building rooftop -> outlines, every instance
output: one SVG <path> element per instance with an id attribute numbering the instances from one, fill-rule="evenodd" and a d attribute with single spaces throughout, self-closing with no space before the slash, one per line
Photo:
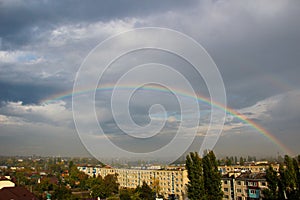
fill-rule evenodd
<path id="1" fill-rule="evenodd" d="M 258 173 L 252 173 L 249 172 L 245 173 L 239 174 L 241 175 L 236 178 L 237 179 L 245 179 L 258 180 L 265 179 L 265 177 L 266 173 L 262 172 Z"/>
<path id="2" fill-rule="evenodd" d="M 22 187 L 5 187 L 0 190 L 0 200 L 34 200 L 39 200 L 33 194 L 26 189 Z"/>

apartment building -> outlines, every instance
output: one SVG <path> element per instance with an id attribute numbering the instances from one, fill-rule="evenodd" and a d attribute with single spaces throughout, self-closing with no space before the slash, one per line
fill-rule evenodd
<path id="1" fill-rule="evenodd" d="M 218 166 L 218 170 L 223 174 L 227 174 L 233 172 L 243 172 L 241 173 L 250 172 L 257 173 L 261 172 L 265 172 L 265 170 L 270 166 L 267 164 L 260 164 L 258 165 L 253 165 L 243 166 L 239 165 L 223 166 Z M 272 164 L 273 169 L 276 171 L 280 170 L 279 169 L 279 164 Z"/>
<path id="2" fill-rule="evenodd" d="M 222 189 L 224 193 L 223 199 L 237 200 L 262 199 L 263 195 L 262 194 L 262 190 L 267 188 L 267 183 L 265 177 L 265 172 L 251 173 L 253 172 L 248 172 L 244 173 L 229 173 L 225 175 L 222 176 Z"/>
<path id="3" fill-rule="evenodd" d="M 90 176 L 100 176 L 104 177 L 109 174 L 118 174 L 118 182 L 120 187 L 129 188 L 135 188 L 142 185 L 144 180 L 150 186 L 154 184 L 154 182 L 158 182 L 160 190 L 159 192 L 167 199 L 170 195 L 174 195 L 179 199 L 185 199 L 187 196 L 187 182 L 188 184 L 187 171 L 184 167 L 167 167 L 163 169 L 118 169 L 109 167 L 105 168 L 88 166 L 80 166 L 77 168 Z M 221 185 L 222 183 L 222 190 L 224 193 L 223 199 L 230 200 L 262 199 L 262 190 L 267 187 L 267 183 L 265 179 L 265 171 L 268 167 L 268 165 L 259 165 L 242 166 L 237 165 L 233 166 L 219 166 L 218 168 L 222 174 Z M 272 165 L 275 170 L 279 170 L 279 165 Z"/>
<path id="4" fill-rule="evenodd" d="M 186 191 L 186 184 L 188 183 L 187 172 L 184 168 L 171 168 L 155 170 L 156 169 L 125 169 L 105 168 L 95 167 L 79 166 L 78 169 L 84 172 L 90 176 L 96 176 L 100 175 L 100 176 L 104 177 L 109 174 L 118 174 L 118 182 L 120 185 L 120 187 L 129 188 L 136 188 L 137 186 L 141 186 L 144 180 L 150 186 L 154 184 L 154 182 L 158 182 L 160 190 L 159 193 L 167 199 L 170 195 L 174 195 L 179 199 L 183 199 L 187 196 Z"/>

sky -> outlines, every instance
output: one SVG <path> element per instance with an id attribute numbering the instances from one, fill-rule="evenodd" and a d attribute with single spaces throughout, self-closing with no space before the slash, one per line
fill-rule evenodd
<path id="1" fill-rule="evenodd" d="M 104 1 L 72 1 L 0 0 L 0 155 L 84 156 L 109 157 L 130 157 L 132 152 L 139 157 L 152 156 L 171 157 L 192 150 L 199 150 L 204 138 L 215 137 L 214 151 L 220 156 L 233 155 L 254 155 L 262 157 L 288 154 L 295 155 L 300 154 L 300 77 L 300 2 L 296 0 L 244 1 L 225 0 L 149 1 L 128 0 Z M 99 47 L 100 43 L 115 35 L 146 27 L 156 27 L 174 30 L 185 35 L 202 46 L 214 62 L 223 81 L 226 94 L 226 102 L 204 102 L 211 97 L 209 86 L 214 87 L 215 78 L 208 78 L 208 83 L 202 74 L 197 74 L 191 63 L 169 52 L 156 49 L 144 49 L 132 52 L 120 57 L 106 69 L 100 63 L 118 53 L 121 49 L 134 44 L 145 45 L 163 44 L 169 42 L 171 48 L 182 50 L 189 55 L 196 55 L 192 48 L 186 48 L 173 34 L 171 38 L 161 34 L 149 34 L 141 40 L 139 35 L 114 40 L 112 45 Z M 182 144 L 178 146 L 174 143 L 171 149 L 154 154 L 149 153 L 168 145 L 177 133 Z M 77 89 L 76 104 L 72 106 L 72 90 L 78 81 L 85 86 Z M 178 92 L 190 89 L 189 85 L 200 99 L 191 98 L 188 92 Z M 118 83 L 122 86 L 114 94 L 112 87 Z M 147 83 L 130 93 L 133 87 L 140 83 Z M 211 122 L 213 107 L 216 111 L 215 122 Z M 91 80 L 98 77 L 98 86 L 93 85 Z M 223 116 L 226 105 L 232 111 Z M 90 105 L 95 105 L 95 113 L 91 112 Z M 158 83 L 171 84 L 170 89 Z M 86 65 L 91 65 L 87 71 L 81 69 Z M 92 90 L 99 86 L 94 98 Z M 103 70 L 104 73 L 100 80 L 98 73 Z M 179 80 L 187 80 L 189 84 L 185 85 Z M 90 51 L 99 54 L 92 57 Z M 211 130 L 211 135 L 207 135 L 207 130 Z M 118 148 L 109 148 L 112 144 Z M 93 123 L 96 117 L 98 124 Z M 199 113 L 199 121 L 195 121 Z"/>

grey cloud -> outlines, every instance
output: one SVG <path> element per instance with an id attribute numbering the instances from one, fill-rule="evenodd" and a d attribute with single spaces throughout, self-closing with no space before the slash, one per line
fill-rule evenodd
<path id="1" fill-rule="evenodd" d="M 51 29 L 62 24 L 69 24 L 81 22 L 110 21 L 108 20 L 130 17 L 140 17 L 170 10 L 178 10 L 183 6 L 187 7 L 195 5 L 196 1 L 189 0 L 184 2 L 180 1 L 153 1 L 149 2 L 133 1 L 98 1 L 90 0 L 85 2 L 79 1 L 39 1 L 32 0 L 24 2 L 14 1 L 0 2 L 0 26 L 5 28 L 1 29 L 0 34 L 3 40 L 3 48 L 16 48 L 20 46 L 29 44 L 31 41 L 35 41 L 37 36 L 42 32 L 48 29 Z"/>

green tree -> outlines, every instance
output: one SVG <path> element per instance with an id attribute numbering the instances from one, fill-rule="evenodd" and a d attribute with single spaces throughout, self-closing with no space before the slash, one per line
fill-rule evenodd
<path id="1" fill-rule="evenodd" d="M 105 176 L 104 180 L 101 176 L 96 177 L 92 177 L 87 180 L 86 183 L 86 187 L 90 189 L 91 191 L 91 196 L 94 198 L 98 197 L 102 198 L 106 198 L 111 197 L 119 193 L 119 185 L 117 182 L 117 174 L 108 174 L 110 175 Z"/>
<path id="2" fill-rule="evenodd" d="M 203 157 L 202 161 L 203 165 L 203 169 L 204 185 L 206 196 L 208 200 L 221 200 L 223 196 L 223 193 L 221 189 L 221 175 L 219 171 L 218 172 L 218 167 L 215 155 L 213 151 L 210 151 L 208 154 Z"/>
<path id="3" fill-rule="evenodd" d="M 226 157 L 226 159 L 225 163 L 227 166 L 231 166 L 232 164 L 232 159 L 228 157 Z"/>
<path id="4" fill-rule="evenodd" d="M 103 183 L 98 185 L 93 185 L 91 188 L 91 196 L 94 198 L 98 198 L 96 197 L 103 198 L 107 198 L 107 193 L 105 192 L 105 188 Z"/>
<path id="5" fill-rule="evenodd" d="M 104 181 L 102 182 L 104 182 L 106 197 L 112 196 L 113 195 L 118 194 L 119 190 L 119 186 L 117 176 L 119 175 L 115 174 L 110 174 L 106 176 L 105 175 Z"/>
<path id="6" fill-rule="evenodd" d="M 274 200 L 278 199 L 277 191 L 278 183 L 278 179 L 277 172 L 273 169 L 272 165 L 269 165 L 269 167 L 266 171 L 266 180 L 268 184 L 268 189 L 263 190 L 264 197 L 266 197 L 263 199 L 270 200 Z"/>
<path id="7" fill-rule="evenodd" d="M 286 154 L 284 158 L 284 162 L 286 166 L 286 167 L 283 172 L 283 177 L 280 178 L 282 178 L 285 190 L 285 193 L 288 199 L 296 199 L 296 192 L 297 194 L 296 188 L 297 182 L 296 173 L 295 171 L 293 162 L 291 158 L 287 155 Z"/>
<path id="8" fill-rule="evenodd" d="M 300 195 L 300 174 L 298 161 L 294 158 L 293 161 L 294 168 L 296 176 L 296 185 L 297 187 L 296 186 L 297 194 L 298 198 Z"/>
<path id="9" fill-rule="evenodd" d="M 280 177 L 278 183 L 278 199 L 287 199 L 286 196 L 286 184 L 285 171 L 282 163 L 281 165 L 280 163 L 279 167 L 279 171 Z"/>
<path id="10" fill-rule="evenodd" d="M 26 177 L 24 172 L 16 172 L 15 176 L 17 183 L 18 186 L 23 186 L 27 185 L 29 181 L 28 180 Z"/>
<path id="11" fill-rule="evenodd" d="M 238 161 L 238 159 L 236 155 L 234 158 L 234 164 L 236 165 Z"/>
<path id="12" fill-rule="evenodd" d="M 45 177 L 41 179 L 40 182 L 37 187 L 37 190 L 41 193 L 44 191 L 52 191 L 54 189 L 54 185 L 50 182 L 50 178 L 46 177 Z"/>
<path id="13" fill-rule="evenodd" d="M 239 164 L 242 166 L 244 165 L 244 159 L 245 158 L 241 157 L 240 158 Z"/>
<path id="14" fill-rule="evenodd" d="M 133 198 L 132 197 L 134 193 L 135 192 L 129 189 L 123 189 L 121 190 L 120 191 L 120 197 L 119 195 L 120 199 L 121 200 L 132 200 Z"/>
<path id="15" fill-rule="evenodd" d="M 62 199 L 66 200 L 70 200 L 74 199 L 72 195 L 72 194 L 71 190 L 65 187 L 66 186 L 59 185 L 61 186 L 57 186 L 54 190 L 53 194 L 52 195 L 52 199 L 56 200 L 60 200 Z"/>
<path id="16" fill-rule="evenodd" d="M 143 182 L 141 188 L 139 185 L 136 189 L 136 193 L 138 193 L 139 197 L 140 198 L 144 200 L 154 200 L 155 198 L 155 193 L 148 184 L 144 181 Z"/>
<path id="17" fill-rule="evenodd" d="M 187 185 L 188 198 L 191 200 L 207 200 L 204 187 L 203 168 L 202 167 L 202 161 L 197 152 L 193 153 L 192 151 L 190 154 L 191 155 L 187 155 L 186 160 L 186 168 L 188 172 L 188 177 L 189 181 Z"/>

